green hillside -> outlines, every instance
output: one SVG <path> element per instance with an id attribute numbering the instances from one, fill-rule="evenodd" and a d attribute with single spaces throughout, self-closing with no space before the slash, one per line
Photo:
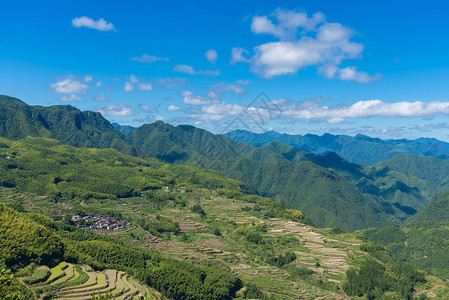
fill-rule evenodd
<path id="1" fill-rule="evenodd" d="M 407 220 L 407 224 L 416 224 L 422 222 L 445 222 L 449 221 L 449 190 L 435 195 L 429 205 Z"/>
<path id="2" fill-rule="evenodd" d="M 17 140 L 29 136 L 51 138 L 56 139 L 63 143 L 76 147 L 107 148 L 114 148 L 125 154 L 134 155 L 138 154 L 137 149 L 126 142 L 122 133 L 111 125 L 101 114 L 97 112 L 87 111 L 83 112 L 72 106 L 66 105 L 60 105 L 47 107 L 37 106 L 30 106 L 16 98 L 0 95 L 0 136 L 8 139 Z"/>
<path id="3" fill-rule="evenodd" d="M 339 226 L 346 229 L 355 229 L 392 224 L 399 224 L 426 206 L 434 194 L 449 188 L 447 184 L 446 167 L 439 171 L 435 166 L 446 166 L 446 160 L 434 158 L 409 155 L 400 155 L 390 160 L 365 168 L 347 161 L 333 152 L 328 152 L 321 155 L 306 152 L 294 147 L 275 142 L 259 147 L 236 142 L 223 135 L 215 135 L 205 130 L 186 125 L 172 126 L 159 121 L 135 128 L 112 125 L 97 112 L 82 112 L 70 106 L 54 106 L 50 107 L 30 106 L 15 98 L 0 96 L 1 113 L 0 132 L 2 136 L 15 140 L 29 136 L 39 136 L 57 139 L 62 143 L 77 147 L 114 148 L 123 153 L 144 157 L 152 156 L 172 164 L 193 166 L 205 169 L 213 169 L 235 179 L 241 180 L 253 193 L 279 200 L 308 214 L 318 226 Z M 67 181 L 76 182 L 76 172 L 61 168 L 62 176 L 55 179 L 39 175 L 39 179 L 24 183 L 32 189 L 50 189 L 53 197 L 58 197 L 63 191 L 65 196 L 75 192 L 85 183 L 80 182 L 69 191 L 65 186 Z M 123 194 L 134 195 L 140 189 L 129 189 L 125 183 L 131 179 L 119 177 L 120 185 L 113 179 L 100 179 L 92 172 L 89 186 L 95 186 L 95 193 L 106 194 L 111 187 L 121 189 Z M 11 165 L 8 170 L 14 170 L 2 179 L 5 185 L 14 184 L 17 166 Z M 358 140 L 373 140 L 358 136 Z M 118 129 L 128 132 L 125 136 Z M 257 177 L 253 170 L 258 170 Z"/>
<path id="4" fill-rule="evenodd" d="M 269 199 L 251 195 L 241 182 L 224 177 L 217 172 L 185 166 L 174 166 L 153 159 L 147 160 L 122 154 L 112 149 L 73 148 L 51 139 L 29 138 L 17 141 L 0 139 L 0 157 L 3 187 L 0 191 L 0 218 L 1 262 L 18 274 L 20 280 L 29 282 L 28 290 L 40 295 L 65 295 L 65 286 L 76 285 L 74 295 L 85 295 L 90 291 L 111 291 L 118 294 L 126 291 L 127 276 L 131 276 L 159 292 L 163 296 L 174 299 L 229 299 L 233 297 L 266 299 L 333 298 L 360 296 L 379 297 L 386 295 L 401 297 L 434 293 L 443 297 L 447 294 L 447 286 L 438 279 L 429 277 L 394 260 L 385 249 L 361 240 L 356 234 L 344 233 L 338 229 L 315 229 L 301 212 Z M 316 183 L 304 179 L 304 183 L 322 191 L 319 196 L 334 193 L 334 199 L 340 196 L 333 190 L 328 190 L 332 182 L 339 182 L 339 186 L 351 186 L 344 179 L 329 171 L 310 162 L 269 164 L 264 162 L 256 162 L 269 168 L 274 165 L 279 171 L 254 169 L 249 159 L 238 159 L 234 164 L 253 169 L 253 174 L 272 172 L 281 185 L 291 178 L 284 177 L 288 168 L 295 168 L 294 173 L 311 172 L 311 165 L 317 173 L 312 178 L 324 178 Z M 118 230 L 104 230 L 102 234 L 78 228 L 73 225 L 93 226 L 91 222 L 77 223 L 71 217 L 91 215 L 111 217 L 126 221 L 127 226 Z M 96 271 L 90 275 L 98 281 L 90 289 L 74 279 L 76 267 L 81 277 L 84 265 L 92 266 Z M 367 280 L 381 284 L 382 291 L 371 285 L 360 285 Z M 52 216 L 64 216 L 60 222 L 41 215 Z M 115 285 L 102 283 L 105 277 Z M 353 196 L 354 204 L 363 199 Z M 341 190 L 347 197 L 352 192 Z M 270 183 L 258 181 L 262 185 Z"/>
<path id="5" fill-rule="evenodd" d="M 386 214 L 376 200 L 369 196 L 362 195 L 358 190 L 338 174 L 308 161 L 308 159 L 328 167 L 334 167 L 336 171 L 353 177 L 361 176 L 361 167 L 345 162 L 335 154 L 324 157 L 300 151 L 293 147 L 289 147 L 278 143 L 269 145 L 265 147 L 254 147 L 248 144 L 240 144 L 222 135 L 215 135 L 207 131 L 190 126 L 172 126 L 159 121 L 152 124 L 144 125 L 127 134 L 128 141 L 143 151 L 148 152 L 169 163 L 190 165 L 201 168 L 213 169 L 221 172 L 226 176 L 242 181 L 253 192 L 263 196 L 278 200 L 292 207 L 304 211 L 318 226 L 339 226 L 348 230 L 398 223 L 394 218 Z"/>

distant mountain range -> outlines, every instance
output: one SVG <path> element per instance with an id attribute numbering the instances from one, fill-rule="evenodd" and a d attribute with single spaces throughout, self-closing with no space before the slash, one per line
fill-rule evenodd
<path id="1" fill-rule="evenodd" d="M 97 112 L 83 112 L 71 106 L 30 106 L 15 98 L 0 95 L 0 136 L 14 140 L 22 139 L 27 136 L 54 138 L 63 143 L 76 147 L 113 148 L 123 153 L 143 157 L 154 157 L 174 165 L 186 165 L 219 171 L 228 177 L 242 181 L 249 191 L 282 202 L 301 211 L 319 226 L 336 226 L 350 230 L 375 226 L 398 225 L 427 205 L 434 194 L 447 190 L 449 181 L 449 159 L 403 154 L 367 167 L 349 162 L 335 153 L 323 149 L 323 155 L 307 152 L 280 142 L 272 142 L 262 146 L 256 146 L 231 140 L 227 135 L 216 135 L 202 129 L 187 125 L 172 126 L 159 121 L 136 128 L 111 124 Z M 400 143 L 359 136 L 355 137 L 340 136 L 337 143 L 334 135 L 325 135 L 330 144 L 341 143 L 347 138 L 349 146 L 341 145 L 339 150 L 356 147 L 352 140 L 391 145 Z"/>
<path id="2" fill-rule="evenodd" d="M 334 152 L 350 162 L 366 166 L 372 164 L 392 158 L 397 155 L 406 153 L 427 156 L 433 156 L 439 158 L 449 158 L 449 143 L 444 142 L 433 138 L 422 138 L 414 140 L 401 139 L 397 140 L 384 140 L 360 134 L 354 136 L 325 134 L 321 136 L 312 134 L 298 135 L 283 134 L 273 131 L 258 134 L 243 130 L 237 130 L 225 134 L 230 138 L 238 142 L 242 143 L 246 142 L 254 146 L 263 146 L 273 142 L 280 142 L 284 144 L 296 147 L 301 150 L 313 153 L 322 154 L 330 151 Z"/>

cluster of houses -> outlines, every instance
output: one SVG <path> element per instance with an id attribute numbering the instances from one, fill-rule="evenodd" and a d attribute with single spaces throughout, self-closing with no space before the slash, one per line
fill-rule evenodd
<path id="1" fill-rule="evenodd" d="M 82 217 L 78 215 L 74 215 L 71 219 L 78 227 L 93 231 L 102 231 L 119 230 L 130 224 L 124 220 L 118 220 L 112 217 L 107 217 L 103 215 L 99 214 L 84 216 Z"/>

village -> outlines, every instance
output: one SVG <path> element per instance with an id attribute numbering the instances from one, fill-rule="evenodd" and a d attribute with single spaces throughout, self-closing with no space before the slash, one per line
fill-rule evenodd
<path id="1" fill-rule="evenodd" d="M 82 216 L 76 215 L 72 216 L 71 221 L 75 223 L 77 227 L 93 231 L 102 231 L 119 230 L 132 223 L 130 223 L 124 220 L 119 220 L 113 217 L 107 217 L 103 215 L 99 214 L 93 214 L 95 215 Z"/>

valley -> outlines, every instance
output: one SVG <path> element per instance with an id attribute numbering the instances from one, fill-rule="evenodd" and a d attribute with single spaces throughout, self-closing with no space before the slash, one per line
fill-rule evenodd
<path id="1" fill-rule="evenodd" d="M 0 138 L 0 199 L 3 222 L 1 228 L 3 254 L 1 263 L 16 273 L 12 285 L 20 288 L 22 294 L 41 299 L 90 299 L 92 292 L 98 296 L 126 299 L 139 295 L 153 299 L 239 299 L 348 299 L 368 297 L 431 298 L 443 299 L 449 294 L 444 249 L 447 236 L 445 212 L 448 206 L 446 191 L 446 159 L 405 154 L 365 167 L 348 162 L 334 153 L 318 155 L 276 142 L 259 147 L 239 143 L 192 126 L 172 126 L 159 121 L 121 133 L 99 115 L 91 115 L 66 107 L 52 107 L 48 112 L 46 108 L 30 108 L 32 114 L 25 117 L 29 129 L 14 139 Z M 78 132 L 76 142 L 50 139 L 63 133 L 42 130 L 49 127 L 48 123 L 35 123 L 37 113 L 47 117 L 52 112 L 57 112 L 56 118 L 68 119 L 68 132 Z M 111 144 L 90 144 L 110 140 L 111 133 L 134 150 L 132 157 Z M 28 106 L 15 100 L 11 103 L 18 112 Z M 81 122 L 73 128 L 72 115 Z M 96 132 L 94 141 L 88 137 L 92 129 Z M 422 239 L 431 237 L 432 241 L 425 246 Z M 98 119 L 89 126 L 89 115 Z"/>

